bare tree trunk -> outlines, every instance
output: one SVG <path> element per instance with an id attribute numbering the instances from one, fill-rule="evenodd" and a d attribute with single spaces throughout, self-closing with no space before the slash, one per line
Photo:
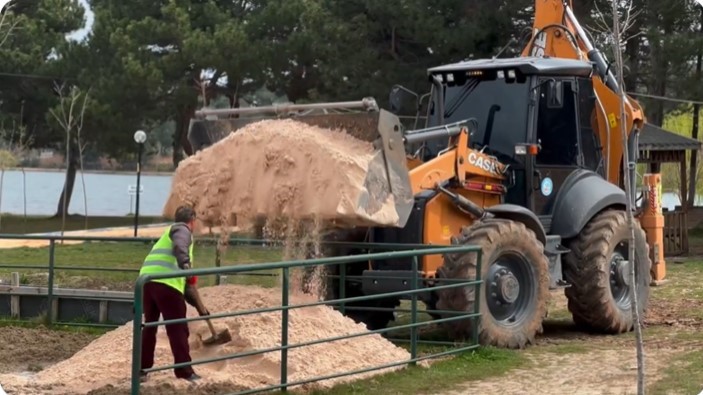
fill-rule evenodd
<path id="1" fill-rule="evenodd" d="M 68 163 L 64 187 L 60 196 L 55 217 L 65 217 L 68 213 L 68 207 L 69 207 L 75 183 L 78 165 L 78 157 L 75 146 L 72 143 L 70 149 L 68 150 L 69 154 Z"/>
<path id="2" fill-rule="evenodd" d="M 662 43 L 662 37 L 665 37 L 669 28 L 665 26 L 663 32 L 657 24 L 652 24 L 650 28 L 650 33 L 647 38 L 650 44 L 651 51 L 652 71 L 652 78 L 649 85 L 649 93 L 662 97 L 666 96 L 668 69 L 668 62 Z M 647 114 L 648 122 L 657 126 L 661 127 L 664 120 L 664 102 L 661 100 L 654 100 L 647 106 L 648 110 Z M 651 15 L 650 20 L 657 21 L 656 15 Z"/>
<path id="3" fill-rule="evenodd" d="M 195 105 L 188 104 L 190 105 L 180 106 L 177 109 L 177 114 L 176 124 L 173 142 L 173 161 L 174 167 L 177 167 L 180 161 L 184 159 L 184 153 L 188 156 L 193 155 L 193 150 L 188 138 L 188 131 L 191 119 L 194 117 L 196 108 Z"/>
<path id="4" fill-rule="evenodd" d="M 0 207 L 1 209 L 2 203 L 2 195 L 4 178 L 5 170 L 3 167 L 1 170 L 0 168 Z M 1 216 L 2 211 L 0 210 L 0 230 L 1 228 L 1 224 L 2 214 Z"/>
<path id="5" fill-rule="evenodd" d="M 625 121 L 626 117 L 625 106 L 626 91 L 624 78 L 623 55 L 621 47 L 621 31 L 618 8 L 619 0 L 612 0 L 613 20 L 613 40 L 616 68 L 616 74 L 618 79 L 620 102 L 619 112 L 620 116 L 620 129 L 624 151 L 623 156 L 623 164 L 624 186 L 626 193 L 626 212 L 629 231 L 629 246 L 628 261 L 631 262 L 630 267 L 629 279 L 631 284 L 630 295 L 632 299 L 631 310 L 633 315 L 636 338 L 637 382 L 637 394 L 643 395 L 645 387 L 644 374 L 645 370 L 641 323 L 639 311 L 638 289 L 638 282 L 635 275 L 636 270 L 635 233 L 632 202 L 631 196 L 633 196 L 632 185 L 630 181 L 631 175 L 628 169 L 631 160 L 629 151 L 628 138 Z"/>
<path id="6" fill-rule="evenodd" d="M 639 64 L 641 44 L 641 38 L 638 36 L 629 39 L 626 43 L 626 48 L 625 50 L 627 55 L 625 60 L 629 70 L 626 75 L 624 75 L 625 84 L 629 89 L 634 90 L 637 88 L 640 78 Z M 636 18 L 631 28 L 635 31 L 640 31 L 641 27 L 639 18 Z"/>
<path id="7" fill-rule="evenodd" d="M 83 155 L 83 151 L 82 147 L 79 147 L 79 159 L 81 175 L 81 180 L 83 193 L 84 209 L 84 216 L 85 214 L 84 222 L 84 229 L 88 231 L 88 221 L 87 198 L 87 194 L 85 181 L 84 174 Z M 79 143 L 80 145 L 80 140 Z"/>
<path id="8" fill-rule="evenodd" d="M 689 183 L 687 204 L 688 208 L 693 208 L 695 204 L 697 188 L 697 170 L 698 164 L 697 151 L 693 150 L 691 154 Z M 692 137 L 693 139 L 698 140 L 700 110 L 700 104 L 697 103 L 693 105 L 693 114 Z M 699 86 L 701 81 L 701 75 L 703 56 L 703 51 L 699 45 L 697 50 L 695 80 L 694 86 Z M 699 33 L 703 34 L 703 7 L 701 7 L 701 11 Z"/>

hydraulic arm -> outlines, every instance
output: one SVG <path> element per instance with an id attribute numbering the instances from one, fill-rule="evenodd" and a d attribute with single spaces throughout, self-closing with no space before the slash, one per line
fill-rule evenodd
<path id="1" fill-rule="evenodd" d="M 626 95 L 625 106 L 626 120 L 621 120 L 619 115 L 619 86 L 610 68 L 609 63 L 601 51 L 595 48 L 584 29 L 582 28 L 574 14 L 570 0 L 535 0 L 535 15 L 532 36 L 523 51 L 521 56 L 569 58 L 583 60 L 589 60 L 595 63 L 597 75 L 592 76 L 597 103 L 597 130 L 604 145 L 605 168 L 608 181 L 621 186 L 621 166 L 623 154 L 620 131 L 620 122 L 625 122 L 626 131 L 632 141 L 630 147 L 635 149 L 637 132 L 642 128 L 645 119 L 641 106 L 632 98 Z M 631 157 L 634 161 L 637 150 L 631 148 Z"/>

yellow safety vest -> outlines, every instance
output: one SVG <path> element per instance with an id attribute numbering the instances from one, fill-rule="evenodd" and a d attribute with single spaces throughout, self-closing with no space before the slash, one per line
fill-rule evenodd
<path id="1" fill-rule="evenodd" d="M 177 260 L 173 252 L 173 243 L 170 237 L 171 225 L 164 232 L 145 259 L 138 275 L 148 274 L 165 273 L 181 270 L 178 266 Z M 162 283 L 172 287 L 182 293 L 185 291 L 185 277 L 178 277 L 166 279 L 154 279 L 149 281 Z M 189 254 L 192 267 L 193 257 L 193 237 L 191 234 L 191 242 L 189 250 Z"/>

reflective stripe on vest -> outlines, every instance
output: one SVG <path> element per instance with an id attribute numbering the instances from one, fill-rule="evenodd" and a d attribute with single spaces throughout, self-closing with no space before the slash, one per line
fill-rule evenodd
<path id="1" fill-rule="evenodd" d="M 173 243 L 170 237 L 170 232 L 173 225 L 167 228 L 159 239 L 145 259 L 139 274 L 149 274 L 166 273 L 181 270 L 178 266 L 177 260 L 173 252 Z M 162 283 L 171 287 L 182 293 L 185 291 L 185 277 L 176 277 L 178 278 L 160 279 L 154 279 L 149 281 Z M 189 249 L 189 254 L 192 266 L 193 258 L 193 248 L 194 242 L 191 234 L 191 243 Z"/>

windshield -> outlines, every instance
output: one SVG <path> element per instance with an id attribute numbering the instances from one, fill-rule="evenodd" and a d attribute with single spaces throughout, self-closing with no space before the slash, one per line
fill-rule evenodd
<path id="1" fill-rule="evenodd" d="M 496 72 L 493 79 L 466 78 L 466 84 L 445 85 L 444 100 L 444 124 L 475 118 L 478 122 L 478 129 L 470 138 L 471 147 L 481 149 L 485 144 L 489 147 L 485 152 L 496 156 L 503 161 L 515 162 L 515 144 L 527 142 L 527 120 L 529 85 L 525 77 L 505 80 L 502 72 Z M 435 106 L 433 102 L 428 126 L 436 126 L 438 121 L 434 114 Z"/>

